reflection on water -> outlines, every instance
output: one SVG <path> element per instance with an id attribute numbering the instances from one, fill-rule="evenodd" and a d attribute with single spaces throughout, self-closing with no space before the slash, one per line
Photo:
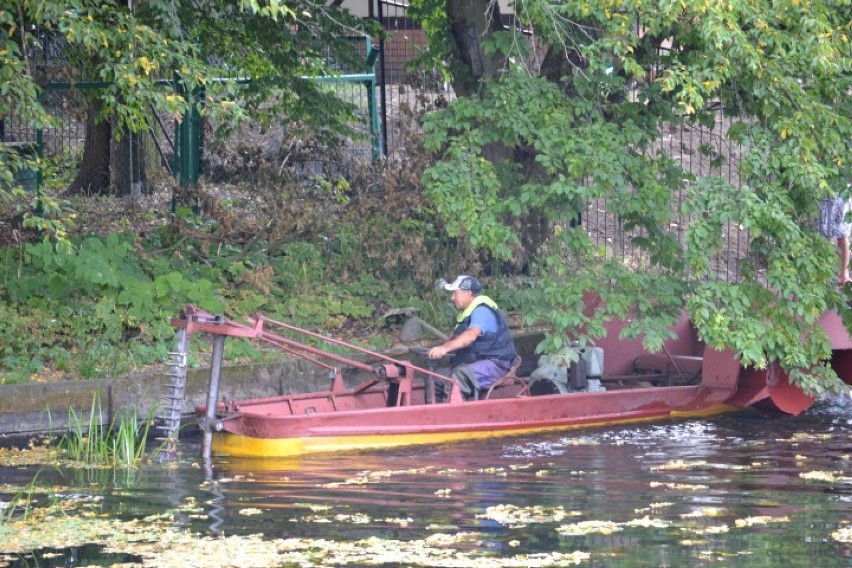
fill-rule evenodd
<path id="1" fill-rule="evenodd" d="M 851 545 L 832 536 L 852 523 L 852 479 L 849 405 L 818 408 L 799 418 L 772 418 L 746 413 L 704 421 L 672 422 L 446 445 L 276 460 L 216 459 L 205 468 L 194 443 L 185 443 L 180 464 L 148 466 L 124 479 L 115 472 L 69 470 L 41 473 L 69 492 L 101 497 L 100 512 L 129 520 L 164 511 L 174 512 L 176 522 L 202 534 L 231 535 L 262 534 L 264 539 L 325 539 L 342 544 L 371 538 L 434 542 L 437 534 L 473 533 L 476 537 L 454 547 L 478 555 L 481 564 L 446 559 L 445 565 L 490 565 L 487 561 L 529 554 L 584 551 L 590 555 L 581 566 L 850 566 Z M 4 482 L 24 484 L 33 469 L 2 470 Z M 343 560 L 330 556 L 311 565 L 383 564 L 375 559 Z M 53 565 L 42 559 L 38 566 L 66 566 L 61 557 Z M 383 565 L 413 565 L 419 561 L 388 562 Z"/>

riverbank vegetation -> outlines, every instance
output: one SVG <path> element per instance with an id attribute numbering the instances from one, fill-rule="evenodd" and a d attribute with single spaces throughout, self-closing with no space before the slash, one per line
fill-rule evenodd
<path id="1" fill-rule="evenodd" d="M 168 192 L 162 192 L 162 210 L 152 213 L 160 220 L 146 221 L 153 211 L 117 205 L 105 216 L 102 200 L 68 202 L 67 207 L 92 208 L 77 215 L 103 215 L 97 223 L 107 226 L 101 234 L 71 234 L 66 241 L 17 242 L 0 251 L 0 299 L 0 381 L 6 384 L 34 380 L 93 379 L 119 376 L 164 361 L 175 339 L 170 322 L 187 302 L 238 320 L 260 311 L 272 318 L 385 348 L 396 339 L 399 320 L 381 318 L 389 310 L 413 307 L 424 320 L 446 330 L 453 318 L 447 298 L 434 290 L 434 280 L 467 270 L 477 272 L 482 261 L 467 249 L 442 235 L 428 216 L 407 205 L 394 205 L 395 196 L 349 197 L 345 207 L 322 194 L 298 200 L 305 205 L 288 216 L 234 206 L 227 208 L 228 221 L 187 211 L 174 216 L 168 213 Z M 230 362 L 256 361 L 276 356 L 244 342 L 229 341 L 225 358 Z M 520 296 L 511 297 L 505 284 L 492 291 L 508 310 L 517 309 Z M 237 201 L 257 197 L 256 190 L 231 189 L 225 198 Z M 239 236 L 251 226 L 251 231 L 268 231 L 248 239 Z M 287 235 L 281 225 L 303 226 L 297 233 Z M 398 221 L 396 207 L 406 207 L 407 220 Z M 223 226 L 242 218 L 238 226 Z"/>
<path id="2" fill-rule="evenodd" d="M 3 288 L 0 294 L 3 376 L 8 382 L 56 374 L 86 378 L 119 374 L 161 359 L 170 340 L 169 318 L 187 301 L 236 318 L 256 310 L 336 334 L 367 335 L 381 327 L 384 310 L 413 305 L 438 326 L 449 319 L 449 306 L 428 291 L 434 278 L 466 271 L 501 280 L 490 288 L 504 305 L 549 326 L 542 350 L 568 358 L 603 334 L 608 320 L 630 320 L 622 334 L 658 351 L 684 310 L 708 347 L 733 350 L 744 364 L 763 369 L 777 361 L 792 381 L 812 393 L 845 388 L 830 365 L 831 345 L 818 320 L 828 309 L 852 316 L 837 279 L 837 250 L 812 229 L 822 196 L 847 196 L 852 138 L 850 5 L 842 0 L 804 2 L 626 2 L 615 8 L 609 0 L 562 4 L 533 0 L 515 5 L 511 28 L 491 1 L 412 2 L 407 16 L 420 24 L 428 42 L 418 64 L 451 87 L 452 94 L 409 118 L 426 139 L 394 149 L 386 160 L 345 172 L 334 150 L 351 140 L 355 110 L 318 80 L 340 74 L 340 60 L 363 66 L 370 60 L 345 40 L 351 34 L 379 39 L 387 34 L 372 21 L 356 18 L 336 3 L 208 0 L 178 9 L 168 2 L 132 6 L 83 0 L 71 11 L 63 3 L 24 0 L 0 14 L 3 35 L 0 117 L 19 116 L 29 128 L 49 128 L 58 121 L 39 99 L 47 79 L 32 54 L 59 51 L 62 79 L 80 86 L 105 79 L 72 105 L 88 124 L 78 166 L 57 189 L 38 198 L 7 188 L 21 171 L 61 172 L 15 146 L 0 145 L 3 206 L 11 207 L 2 254 Z M 250 178 L 236 199 L 207 170 L 198 183 L 188 162 L 171 188 L 176 206 L 131 210 L 116 227 L 76 219 L 87 196 L 110 201 L 126 187 L 127 197 L 142 205 L 141 175 L 123 170 L 135 137 L 148 130 L 151 108 L 177 123 L 206 129 L 205 153 L 230 144 Z M 268 132 L 280 127 L 283 154 L 267 176 L 256 176 L 258 154 L 233 136 L 248 124 Z M 339 173 L 294 178 L 289 151 L 297 147 L 336 166 Z M 696 167 L 684 154 L 683 134 L 706 133 L 694 154 L 707 162 Z M 239 343 L 229 355 L 250 360 L 264 354 Z M 503 276 L 528 279 L 534 298 Z M 590 291 L 602 300 L 591 313 L 582 309 Z M 734 239 L 745 242 L 734 256 L 727 251 Z M 593 226 L 588 211 L 600 212 L 600 226 Z"/>

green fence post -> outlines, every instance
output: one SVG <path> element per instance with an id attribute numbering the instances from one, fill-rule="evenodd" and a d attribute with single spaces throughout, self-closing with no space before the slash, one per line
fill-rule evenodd
<path id="1" fill-rule="evenodd" d="M 178 195 L 183 191 L 182 176 L 180 167 L 181 161 L 181 123 L 175 119 L 174 124 L 173 138 L 174 140 L 173 147 L 172 170 L 178 184 L 178 188 L 173 193 L 171 203 L 171 213 L 175 214 L 177 211 Z M 181 82 L 176 77 L 173 83 L 173 89 L 178 96 L 184 96 L 185 90 Z M 184 199 L 181 194 L 180 200 Z"/>
<path id="2" fill-rule="evenodd" d="M 371 43 L 371 37 L 367 36 L 366 62 L 367 72 L 372 73 L 372 77 L 364 83 L 367 90 L 367 98 L 370 117 L 370 125 L 372 148 L 372 157 L 373 161 L 378 160 L 383 154 L 381 131 L 375 93 L 376 80 L 375 73 L 376 62 L 380 52 L 379 46 Z"/>
<path id="3" fill-rule="evenodd" d="M 35 180 L 36 184 L 36 204 L 35 213 L 37 217 L 42 218 L 44 214 L 42 196 L 42 189 L 43 176 L 41 167 L 44 154 L 43 128 L 36 129 L 36 156 L 37 160 Z M 42 240 L 42 231 L 39 224 L 36 231 L 38 240 Z"/>
<path id="4" fill-rule="evenodd" d="M 185 112 L 181 121 L 176 123 L 175 138 L 175 160 L 174 169 L 177 176 L 182 201 L 188 201 L 190 187 L 194 187 L 196 201 L 194 208 L 198 208 L 198 197 L 197 186 L 200 173 L 201 143 L 201 117 L 199 107 L 199 101 L 203 100 L 203 89 L 197 87 L 189 94 L 182 85 L 178 87 L 178 93 L 186 95 L 189 105 L 189 110 Z M 172 206 L 173 214 L 176 210 L 176 203 L 173 197 Z"/>

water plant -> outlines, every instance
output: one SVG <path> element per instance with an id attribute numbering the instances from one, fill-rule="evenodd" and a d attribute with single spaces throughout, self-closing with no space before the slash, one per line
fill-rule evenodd
<path id="1" fill-rule="evenodd" d="M 104 420 L 98 391 L 94 396 L 88 418 L 85 422 L 73 408 L 69 406 L 69 432 L 59 440 L 58 445 L 68 458 L 91 465 L 132 466 L 141 461 L 147 446 L 147 439 L 156 409 L 152 409 L 141 421 L 135 410 L 127 412 L 117 412 L 107 425 Z"/>
<path id="2" fill-rule="evenodd" d="M 28 517 L 35 492 L 35 485 L 41 471 L 38 471 L 28 485 L 22 488 L 7 502 L 0 501 L 0 525 L 7 523 L 12 520 L 16 513 L 20 512 L 24 520 Z"/>

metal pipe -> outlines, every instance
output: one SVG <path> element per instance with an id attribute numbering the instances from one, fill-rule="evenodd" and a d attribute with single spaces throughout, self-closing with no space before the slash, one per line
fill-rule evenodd
<path id="1" fill-rule="evenodd" d="M 204 429 L 204 435 L 202 447 L 202 452 L 204 460 L 209 460 L 212 452 L 212 426 L 216 419 L 216 411 L 218 398 L 221 369 L 223 361 L 225 336 L 215 336 L 212 349 L 212 355 L 210 377 L 208 388 L 208 395 L 204 421 L 203 425 Z"/>

